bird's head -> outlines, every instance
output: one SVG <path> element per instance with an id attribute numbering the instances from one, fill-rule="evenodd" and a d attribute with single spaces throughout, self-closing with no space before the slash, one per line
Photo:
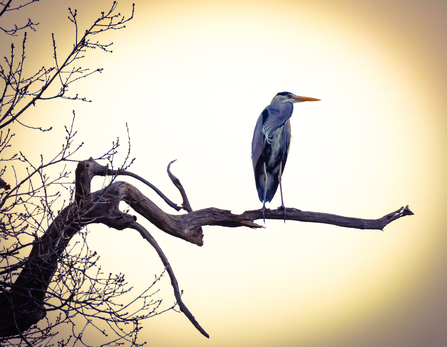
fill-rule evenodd
<path id="1" fill-rule="evenodd" d="M 276 95 L 272 101 L 276 99 L 281 103 L 289 102 L 294 103 L 302 102 L 307 101 L 320 101 L 320 99 L 302 96 L 298 96 L 292 93 L 288 92 L 281 92 Z"/>

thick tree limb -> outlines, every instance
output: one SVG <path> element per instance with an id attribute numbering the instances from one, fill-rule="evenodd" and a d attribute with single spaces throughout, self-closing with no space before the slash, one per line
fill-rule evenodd
<path id="1" fill-rule="evenodd" d="M 343 227 L 360 229 L 383 230 L 389 223 L 402 217 L 413 214 L 408 205 L 377 219 L 366 219 L 347 217 L 332 214 L 315 212 L 303 211 L 293 208 L 286 208 L 286 219 L 297 221 L 329 224 Z M 266 209 L 265 214 L 265 219 L 284 219 L 284 209 L 280 207 L 275 210 Z M 241 218 L 249 220 L 256 220 L 262 218 L 262 210 L 255 210 L 251 211 L 247 211 L 240 215 Z"/>
<path id="2" fill-rule="evenodd" d="M 167 214 L 130 183 L 116 181 L 105 188 L 93 193 L 90 192 L 91 180 L 94 176 L 117 175 L 125 175 L 135 177 L 155 190 L 172 207 L 177 209 L 178 205 L 169 200 L 154 186 L 137 175 L 109 169 L 90 159 L 79 163 L 76 170 L 75 201 L 60 212 L 43 236 L 34 242 L 32 250 L 11 290 L 0 293 L 0 336 L 9 336 L 20 334 L 45 316 L 46 312 L 43 303 L 49 285 L 56 270 L 59 257 L 73 236 L 87 224 L 100 223 L 119 230 L 130 228 L 137 230 L 156 250 L 170 277 L 175 296 L 180 309 L 197 329 L 205 336 L 210 337 L 199 324 L 183 302 L 177 280 L 165 254 L 150 233 L 140 224 L 136 222 L 137 217 L 119 210 L 119 203 L 124 200 L 135 211 L 161 230 L 171 235 L 200 246 L 204 245 L 202 226 L 215 225 L 226 227 L 239 227 L 262 228 L 263 226 L 253 221 L 264 218 L 261 210 L 247 211 L 239 215 L 216 208 L 207 208 L 193 212 L 181 182 L 170 172 L 171 161 L 168 167 L 168 173 L 173 183 L 179 190 L 182 196 L 182 207 L 189 213 L 177 215 Z M 378 219 L 362 219 L 315 212 L 307 212 L 292 208 L 286 208 L 286 219 L 305 222 L 323 223 L 352 228 L 381 230 L 390 223 L 402 217 L 413 214 L 407 205 Z M 284 219 L 284 211 L 283 207 L 276 210 L 265 210 L 265 219 Z"/>

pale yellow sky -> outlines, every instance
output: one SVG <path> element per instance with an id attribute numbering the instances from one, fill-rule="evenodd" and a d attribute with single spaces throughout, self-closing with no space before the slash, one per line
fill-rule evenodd
<path id="1" fill-rule="evenodd" d="M 155 346 L 310 346 L 314 347 L 355 346 L 444 346 L 447 336 L 444 325 L 447 319 L 445 234 L 447 100 L 446 40 L 447 6 L 441 1 L 316 1 L 148 1 L 136 4 L 135 18 L 125 29 L 104 38 L 114 42 L 112 55 L 96 52 L 82 64 L 105 69 L 103 73 L 77 85 L 73 90 L 94 100 L 89 104 L 56 101 L 38 105 L 25 117 L 30 125 L 54 125 L 55 129 L 50 137 L 19 130 L 20 144 L 29 153 L 51 155 L 63 138 L 62 126 L 71 120 L 71 110 L 76 109 L 79 139 L 86 143 L 79 160 L 101 154 L 118 135 L 125 143 L 127 122 L 131 130 L 133 155 L 138 159 L 130 170 L 149 180 L 174 199 L 181 200 L 165 173 L 167 163 L 177 158 L 172 171 L 182 180 L 194 209 L 214 206 L 240 212 L 261 207 L 256 194 L 250 158 L 250 143 L 257 116 L 277 92 L 286 91 L 322 99 L 319 103 L 298 104 L 291 122 L 293 138 L 283 183 L 286 206 L 307 210 L 376 219 L 408 203 L 415 214 L 390 224 L 384 232 L 351 230 L 328 225 L 267 221 L 264 230 L 205 228 L 205 245 L 200 248 L 175 239 L 142 222 L 162 246 L 175 271 L 187 305 L 211 337 L 209 341 L 199 334 L 184 316 L 170 312 L 145 322 L 140 338 Z M 100 254 L 105 271 L 124 271 L 130 284 L 145 288 L 163 268 L 154 251 L 133 231 L 116 231 L 94 226 L 90 227 L 90 246 Z M 85 25 L 109 5 L 109 1 L 47 1 L 35 5 L 35 14 L 42 23 L 37 33 L 30 35 L 29 59 L 37 66 L 51 63 L 50 33 L 55 31 L 59 49 L 69 49 L 73 36 L 65 8 L 76 8 Z M 168 278 L 164 278 L 161 294 L 168 306 L 174 299 Z M 129 14 L 131 1 L 120 1 L 119 12 Z M 23 139 L 44 140 L 48 146 L 37 147 Z M 159 202 L 151 191 L 135 183 L 145 194 Z M 277 195 L 270 206 L 274 209 L 281 203 Z"/>

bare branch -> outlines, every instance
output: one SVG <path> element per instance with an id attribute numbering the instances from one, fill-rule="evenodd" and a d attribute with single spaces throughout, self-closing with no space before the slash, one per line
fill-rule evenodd
<path id="1" fill-rule="evenodd" d="M 168 164 L 167 171 L 168 175 L 172 182 L 176 187 L 179 191 L 182 197 L 183 202 L 182 203 L 182 207 L 185 211 L 189 212 L 193 211 L 188 198 L 187 197 L 186 192 L 183 187 L 179 179 L 171 173 L 170 169 L 171 165 L 177 160 L 173 160 Z"/>
<path id="2" fill-rule="evenodd" d="M 7 0 L 7 2 L 5 5 L 2 0 L 0 3 L 0 18 L 8 12 L 15 11 L 19 10 L 35 2 L 37 2 L 40 0 L 30 0 L 27 2 L 15 6 L 11 6 L 12 0 Z M 28 22 L 25 24 L 21 26 L 14 25 L 14 28 L 10 29 L 6 29 L 1 26 L 0 25 L 0 30 L 7 34 L 12 36 L 16 36 L 17 32 L 28 28 L 34 31 L 36 31 L 35 26 L 39 25 L 39 23 L 35 23 L 29 18 L 28 17 Z"/>
<path id="3" fill-rule="evenodd" d="M 116 170 L 109 170 L 104 174 L 108 175 L 125 176 L 129 176 L 134 178 L 140 181 L 148 186 L 156 192 L 169 206 L 178 211 L 179 211 L 183 208 L 176 204 L 164 195 L 158 188 L 148 181 L 142 177 L 134 173 L 128 171 Z"/>
<path id="4" fill-rule="evenodd" d="M 69 18 L 75 27 L 75 42 L 72 49 L 63 60 L 59 59 L 57 52 L 56 39 L 52 34 L 54 67 L 48 68 L 43 67 L 31 77 L 24 78 L 22 74 L 25 62 L 26 32 L 23 39 L 21 61 L 16 64 L 14 58 L 14 45 L 11 46 L 11 54 L 8 60 L 5 56 L 6 66 L 0 66 L 0 77 L 5 83 L 0 101 L 0 129 L 17 120 L 31 105 L 35 105 L 38 100 L 51 100 L 57 98 L 62 98 L 72 100 L 79 100 L 89 102 L 85 97 L 81 97 L 76 94 L 72 96 L 67 95 L 69 87 L 78 80 L 88 77 L 95 73 L 102 72 L 101 68 L 91 70 L 87 68 L 75 67 L 74 63 L 83 58 L 86 49 L 94 49 L 98 48 L 107 52 L 112 52 L 109 48 L 112 44 L 103 44 L 97 41 L 93 43 L 90 38 L 94 35 L 111 30 L 116 30 L 124 28 L 127 22 L 133 19 L 134 4 L 132 8 L 131 16 L 127 18 L 115 12 L 118 3 L 114 2 L 107 13 L 102 12 L 100 17 L 80 36 L 77 20 L 77 11 L 69 10 Z M 49 94 L 49 87 L 57 83 L 60 85 L 59 92 Z M 26 125 L 31 128 L 40 129 L 40 127 Z M 8 105 L 7 109 L 2 112 L 2 107 Z"/>
<path id="5" fill-rule="evenodd" d="M 172 286 L 174 291 L 174 294 L 180 309 L 190 321 L 194 326 L 198 330 L 206 337 L 209 338 L 208 333 L 203 329 L 189 310 L 184 303 L 181 297 L 181 293 L 178 284 L 177 280 L 175 276 L 172 268 L 168 261 L 168 260 L 164 253 L 156 241 L 148 231 L 137 222 L 133 222 L 130 227 L 140 232 L 141 236 L 145 239 L 154 247 L 170 277 Z"/>
<path id="6" fill-rule="evenodd" d="M 343 227 L 360 229 L 383 230 L 385 226 L 395 220 L 408 215 L 414 215 L 407 205 L 378 219 L 366 219 L 347 217 L 325 213 L 301 211 L 301 210 L 293 208 L 286 208 L 286 220 L 291 220 L 305 222 L 321 223 L 334 225 Z M 274 210 L 265 209 L 265 219 L 284 219 L 284 209 L 280 207 L 278 209 Z M 255 210 L 251 211 L 246 211 L 240 215 L 241 219 L 254 220 L 262 219 L 262 210 Z"/>

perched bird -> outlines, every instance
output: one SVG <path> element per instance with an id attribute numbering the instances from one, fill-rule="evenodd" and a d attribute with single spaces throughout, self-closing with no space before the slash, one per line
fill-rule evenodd
<path id="1" fill-rule="evenodd" d="M 276 192 L 279 182 L 281 195 L 281 206 L 285 209 L 283 199 L 281 179 L 287 159 L 291 135 L 290 117 L 292 116 L 293 108 L 293 103 L 308 101 L 319 101 L 319 99 L 294 95 L 289 92 L 279 92 L 272 100 L 270 104 L 263 111 L 259 117 L 255 126 L 252 144 L 252 159 L 256 185 L 260 201 L 263 202 L 263 216 L 265 222 L 265 203 L 272 200 Z"/>

